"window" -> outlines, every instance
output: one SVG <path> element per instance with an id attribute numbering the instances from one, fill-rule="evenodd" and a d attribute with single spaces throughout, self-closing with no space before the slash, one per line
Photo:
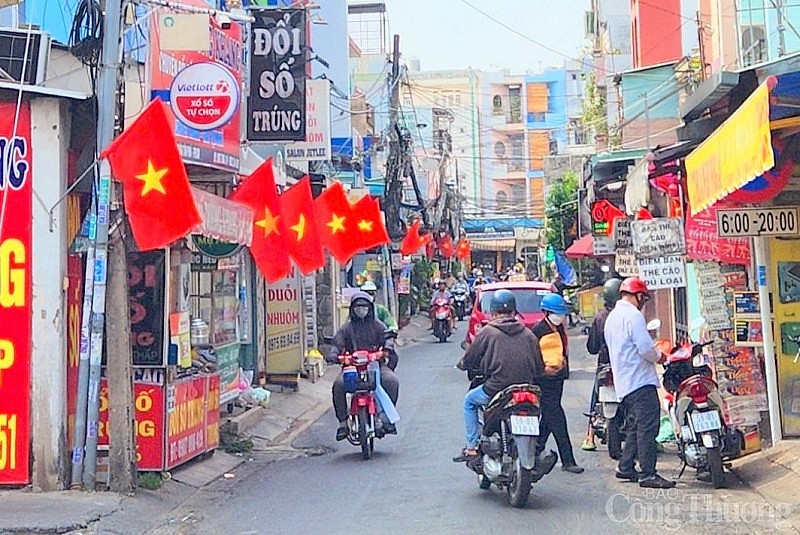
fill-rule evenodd
<path id="1" fill-rule="evenodd" d="M 521 89 L 518 85 L 517 87 L 509 87 L 509 109 L 507 119 L 509 123 L 518 123 L 522 122 L 521 101 Z"/>
<path id="2" fill-rule="evenodd" d="M 494 95 L 492 101 L 492 110 L 493 114 L 497 114 L 502 112 L 503 105 L 502 101 L 502 97 L 499 95 Z"/>
<path id="3" fill-rule="evenodd" d="M 508 198 L 506 193 L 502 190 L 497 192 L 495 198 L 498 211 L 506 208 L 508 204 Z"/>
<path id="4" fill-rule="evenodd" d="M 495 143 L 494 147 L 495 155 L 499 158 L 501 159 L 505 157 L 506 150 L 506 146 L 505 145 L 502 141 L 499 141 Z"/>
<path id="5" fill-rule="evenodd" d="M 509 289 L 514 295 L 516 302 L 518 312 L 528 314 L 541 312 L 540 304 L 542 297 L 550 292 L 543 290 L 515 288 Z M 480 301 L 481 310 L 489 310 L 490 301 L 494 291 L 481 291 Z"/>

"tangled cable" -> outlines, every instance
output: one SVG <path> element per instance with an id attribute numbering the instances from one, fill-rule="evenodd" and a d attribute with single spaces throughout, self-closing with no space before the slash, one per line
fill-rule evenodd
<path id="1" fill-rule="evenodd" d="M 77 7 L 70 34 L 69 45 L 71 51 L 83 64 L 95 69 L 99 62 L 103 33 L 103 13 L 98 0 L 81 0 Z"/>

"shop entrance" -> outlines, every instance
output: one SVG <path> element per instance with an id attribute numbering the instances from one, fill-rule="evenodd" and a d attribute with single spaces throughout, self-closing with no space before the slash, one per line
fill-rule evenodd
<path id="1" fill-rule="evenodd" d="M 800 240 L 776 238 L 771 240 L 771 255 L 773 288 L 774 324 L 774 333 L 776 345 L 779 397 L 783 432 L 784 436 L 800 437 Z"/>

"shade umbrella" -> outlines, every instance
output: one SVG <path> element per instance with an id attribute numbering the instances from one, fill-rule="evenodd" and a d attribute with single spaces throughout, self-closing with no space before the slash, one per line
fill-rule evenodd
<path id="1" fill-rule="evenodd" d="M 594 255 L 593 238 L 591 234 L 588 234 L 575 241 L 566 249 L 564 253 L 567 258 L 574 259 L 579 259 L 593 257 Z"/>

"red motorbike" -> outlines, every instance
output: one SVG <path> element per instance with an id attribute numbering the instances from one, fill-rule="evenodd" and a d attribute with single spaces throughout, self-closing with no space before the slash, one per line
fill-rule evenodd
<path id="1" fill-rule="evenodd" d="M 450 301 L 445 298 L 438 298 L 433 302 L 432 311 L 432 316 L 434 321 L 433 326 L 433 333 L 439 340 L 439 342 L 446 342 L 448 337 L 452 335 L 451 326 L 451 319 L 452 311 Z"/>
<path id="2" fill-rule="evenodd" d="M 350 409 L 348 419 L 348 442 L 356 446 L 360 446 L 363 460 L 369 460 L 374 449 L 374 439 L 385 437 L 384 423 L 381 414 L 381 406 L 376 396 L 377 379 L 376 375 L 380 373 L 379 369 L 380 363 L 386 356 L 384 350 L 375 351 L 359 350 L 349 354 L 338 355 L 338 359 L 343 368 L 343 378 L 345 390 L 349 397 Z"/>

